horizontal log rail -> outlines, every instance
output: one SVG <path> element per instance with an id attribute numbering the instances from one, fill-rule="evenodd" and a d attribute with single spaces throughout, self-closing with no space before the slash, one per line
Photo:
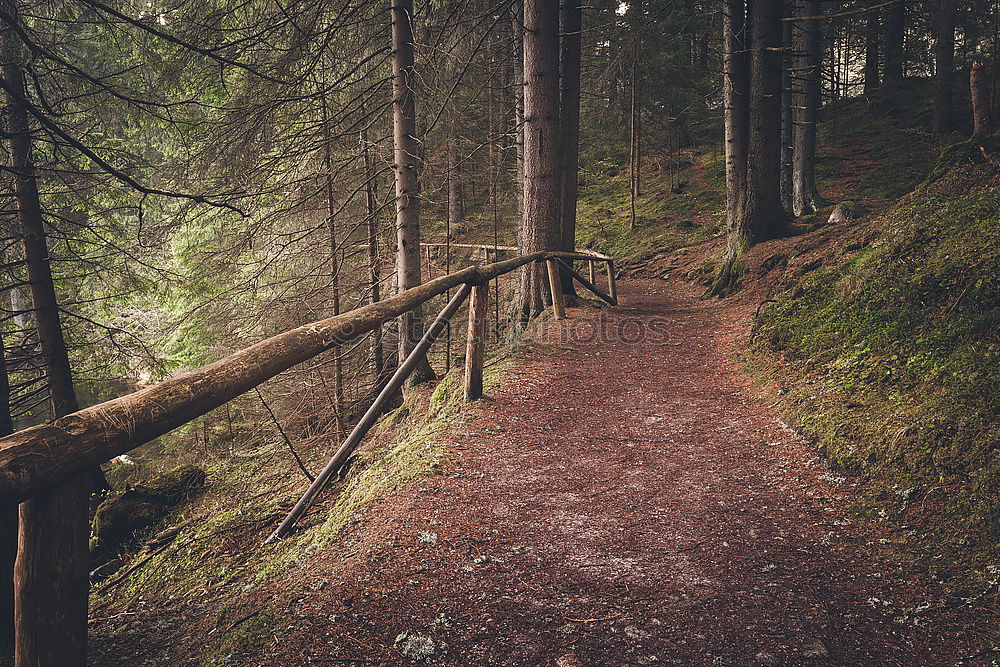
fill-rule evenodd
<path id="1" fill-rule="evenodd" d="M 472 266 L 440 277 L 386 299 L 278 334 L 215 362 L 122 397 L 116 398 L 0 439 L 0 504 L 8 505 L 21 502 L 76 475 L 123 454 L 221 406 L 267 380 L 323 352 L 356 339 L 383 324 L 458 286 L 482 284 L 527 264 L 555 258 L 600 261 L 609 264 L 609 288 L 614 297 L 614 278 L 611 259 L 594 253 L 554 253 L 536 252 L 481 266 Z"/>

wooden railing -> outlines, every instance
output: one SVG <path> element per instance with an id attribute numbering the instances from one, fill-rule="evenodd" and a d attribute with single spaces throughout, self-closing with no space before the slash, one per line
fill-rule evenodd
<path id="1" fill-rule="evenodd" d="M 481 397 L 490 281 L 533 262 L 546 262 L 555 318 L 565 318 L 560 267 L 609 304 L 618 303 L 612 258 L 584 250 L 580 252 L 537 252 L 453 272 L 381 301 L 283 332 L 213 363 L 136 392 L 79 411 L 0 439 L 0 501 L 9 507 L 47 491 L 219 407 L 278 374 L 325 351 L 357 339 L 389 321 L 455 288 L 460 288 L 428 328 L 413 352 L 404 360 L 360 421 L 268 541 L 286 534 L 334 474 L 338 472 L 382 412 L 388 398 L 395 393 L 465 300 L 471 295 L 463 392 L 468 401 Z M 18 637 L 25 633 L 33 638 L 32 645 L 86 646 L 81 642 L 65 641 L 68 636 L 86 635 L 86 618 L 67 618 L 67 610 L 52 610 L 52 621 L 37 621 L 40 627 L 19 628 Z M 62 653 L 59 658 L 17 655 L 16 665 L 55 665 L 69 667 L 85 665 L 85 656 Z M 596 287 L 596 264 L 607 265 L 608 293 Z M 572 268 L 573 261 L 589 262 L 589 280 Z M 15 606 L 22 603 L 26 594 L 15 580 Z M 59 586 L 87 588 L 87 581 L 64 581 Z M 71 535 L 60 535 L 60 541 L 78 539 Z M 513 248 L 482 247 L 491 250 L 517 250 Z M 22 521 L 20 531 L 33 529 Z M 87 532 L 71 531 L 79 537 Z M 60 544 L 50 545 L 58 552 Z"/>

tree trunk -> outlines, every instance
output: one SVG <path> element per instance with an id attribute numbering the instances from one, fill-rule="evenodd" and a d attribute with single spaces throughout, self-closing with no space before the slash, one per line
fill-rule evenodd
<path id="1" fill-rule="evenodd" d="M 523 227 L 524 207 L 523 195 L 524 169 L 524 56 L 523 0 L 513 0 L 510 7 L 512 32 L 512 78 L 514 101 L 513 109 L 514 113 L 514 131 L 513 135 L 515 154 L 515 177 L 514 190 L 516 194 L 518 218 L 521 222 L 518 229 L 519 236 Z M 523 248 L 523 243 L 518 242 Z"/>
<path id="2" fill-rule="evenodd" d="M 818 195 L 815 174 L 816 152 L 816 136 L 820 98 L 820 22 L 814 18 L 819 10 L 817 0 L 797 0 L 796 8 L 801 19 L 793 22 L 793 49 L 796 55 L 796 83 L 793 103 L 795 108 L 794 121 L 794 142 L 792 177 L 792 213 L 797 216 L 812 213 L 817 210 Z"/>
<path id="3" fill-rule="evenodd" d="M 934 135 L 941 137 L 951 132 L 953 128 L 952 103 L 952 93 L 954 73 L 956 0 L 940 0 L 938 22 L 938 27 L 935 51 L 936 68 L 935 79 L 935 104 L 933 124 Z"/>
<path id="4" fill-rule="evenodd" d="M 873 95 L 879 86 L 879 54 L 881 25 L 879 11 L 869 7 L 866 14 L 865 33 L 864 92 L 865 97 Z"/>
<path id="5" fill-rule="evenodd" d="M 18 552 L 14 575 L 15 601 L 15 659 L 17 667 L 36 667 L 40 665 L 81 666 L 86 664 L 87 639 L 89 502 L 91 483 L 82 476 L 69 480 L 22 503 L 20 508 Z M 25 91 L 20 44 L 9 26 L 0 35 L 8 117 L 7 138 L 20 226 L 37 330 L 55 418 L 78 410 L 50 266 L 34 165 L 31 156 L 31 141 L 28 110 L 23 97 Z M 0 6 L 7 17 L 17 20 L 17 6 L 12 0 L 4 0 Z"/>
<path id="6" fill-rule="evenodd" d="M 415 135 L 415 109 L 413 87 L 414 50 L 411 20 L 412 12 L 412 0 L 393 0 L 391 8 L 392 18 L 392 36 L 394 164 L 396 192 L 397 264 L 398 290 L 401 292 L 421 284 L 419 215 L 420 211 L 420 195 L 418 154 L 419 148 Z M 423 336 L 422 307 L 399 316 L 399 359 L 405 359 Z M 434 373 L 424 355 L 407 381 L 410 386 L 434 378 Z"/>
<path id="7" fill-rule="evenodd" d="M 630 231 L 635 231 L 637 225 L 636 204 L 641 191 L 641 97 L 638 67 L 641 56 L 642 42 L 641 38 L 642 18 L 642 5 L 640 0 L 630 1 L 626 14 L 631 44 L 629 82 L 629 175 Z"/>
<path id="8" fill-rule="evenodd" d="M 906 7 L 905 0 L 896 0 L 886 8 L 884 23 L 885 46 L 883 87 L 888 94 L 893 94 L 897 91 L 903 80 L 904 67 L 903 63 Z"/>
<path id="9" fill-rule="evenodd" d="M 14 572 L 18 540 L 18 505 L 11 505 L 0 510 L 0 664 L 11 664 L 14 646 Z M 4 342 L 0 336 L 0 438 L 13 433 L 13 425 L 10 415 L 10 385 L 6 367 Z"/>
<path id="10" fill-rule="evenodd" d="M 748 119 L 749 56 L 747 50 L 749 46 L 745 0 L 727 0 L 723 12 L 723 80 L 727 214 L 727 259 L 717 287 L 724 289 L 729 286 L 730 278 L 726 273 L 741 253 L 738 241 L 739 230 L 743 223 L 747 193 Z"/>
<path id="11" fill-rule="evenodd" d="M 572 253 L 575 248 L 579 169 L 579 128 L 580 124 L 582 7 L 579 0 L 563 0 L 561 8 L 560 67 L 560 125 L 561 183 L 562 195 L 561 208 L 561 250 Z M 561 275 L 563 294 L 576 295 L 573 277 L 564 270 Z"/>
<path id="12" fill-rule="evenodd" d="M 970 88 L 973 122 L 973 140 L 984 146 L 989 140 L 992 132 L 991 123 L 991 105 L 988 73 L 985 62 L 977 59 L 972 62 L 970 68 Z"/>
<path id="13" fill-rule="evenodd" d="M 780 172 L 781 146 L 780 142 L 782 37 L 783 0 L 754 0 L 751 5 L 751 48 L 749 110 L 749 147 L 747 171 L 747 214 L 741 236 L 746 244 L 744 248 L 775 236 L 776 232 L 784 226 L 787 220 L 781 205 L 780 188 Z"/>
<path id="14" fill-rule="evenodd" d="M 780 164 L 781 174 L 780 184 L 782 205 L 787 215 L 793 214 L 792 193 L 793 130 L 792 70 L 794 63 L 792 44 L 792 22 L 787 21 L 782 24 L 783 29 L 782 42 L 783 46 L 782 71 L 781 116 L 781 160 Z"/>
<path id="15" fill-rule="evenodd" d="M 448 210 L 447 214 L 448 238 L 453 234 L 461 233 L 461 227 L 465 217 L 464 198 L 464 190 L 461 175 L 461 168 L 457 130 L 457 114 L 452 104 L 448 103 L 450 107 L 449 113 L 448 148 L 447 182 L 448 186 Z"/>
<path id="16" fill-rule="evenodd" d="M 368 249 L 369 287 L 369 302 L 373 304 L 381 300 L 381 291 L 380 278 L 381 270 L 378 243 L 378 207 L 376 197 L 377 184 L 370 153 L 367 131 L 363 129 L 362 136 L 365 176 L 366 208 L 366 225 Z M 382 327 L 380 326 L 373 329 L 370 341 L 374 382 L 377 393 L 388 376 L 384 357 Z"/>
<path id="17" fill-rule="evenodd" d="M 538 251 L 556 251 L 563 244 L 560 223 L 561 188 L 559 144 L 559 0 L 524 0 L 524 11 L 524 215 L 521 252 L 526 254 Z M 521 321 L 539 313 L 551 303 L 551 298 L 544 286 L 547 280 L 546 267 L 539 263 L 532 263 L 521 272 L 519 306 Z"/>
<path id="18" fill-rule="evenodd" d="M 332 140 L 330 135 L 326 94 L 324 92 L 321 96 L 324 143 L 324 169 L 326 173 L 325 189 L 327 209 L 327 220 L 329 245 L 332 315 L 340 315 L 341 307 L 339 265 L 338 255 L 339 251 L 336 220 L 336 207 L 333 182 Z M 342 438 L 345 434 L 344 395 L 344 380 L 343 361 L 340 350 L 333 350 L 334 359 L 334 409 L 338 432 Z"/>

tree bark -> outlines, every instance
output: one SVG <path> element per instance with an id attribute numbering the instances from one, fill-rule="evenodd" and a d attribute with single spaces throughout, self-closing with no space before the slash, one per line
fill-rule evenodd
<path id="1" fill-rule="evenodd" d="M 905 0 L 896 0 L 885 9 L 884 29 L 885 41 L 883 89 L 890 94 L 896 93 L 903 80 L 904 70 L 904 46 L 906 7 Z"/>
<path id="2" fill-rule="evenodd" d="M 970 65 L 970 89 L 973 120 L 973 140 L 984 146 L 989 140 L 992 132 L 991 113 L 991 105 L 989 85 L 989 74 L 984 60 L 975 59 Z"/>
<path id="3" fill-rule="evenodd" d="M 793 29 L 792 22 L 787 21 L 782 24 L 783 29 L 782 42 L 783 47 L 782 70 L 781 117 L 781 160 L 780 164 L 781 174 L 780 184 L 782 205 L 787 215 L 793 215 L 792 194 L 792 176 L 794 147 L 793 142 L 793 76 L 797 77 L 799 73 L 793 74 L 792 70 L 796 61 L 793 50 L 792 33 Z"/>
<path id="4" fill-rule="evenodd" d="M 77 476 L 31 498 L 20 506 L 18 550 L 14 575 L 15 601 L 15 664 L 19 667 L 35 667 L 39 665 L 82 666 L 86 663 L 87 638 L 89 503 L 91 484 L 85 476 Z M 32 160 L 29 115 L 23 96 L 25 91 L 20 44 L 11 27 L 5 26 L 0 35 L 0 54 L 6 91 L 8 146 L 27 272 L 43 362 L 47 373 L 53 416 L 58 417 L 77 411 L 77 404 L 50 266 L 34 164 Z M 13 0 L 4 0 L 0 5 L 6 16 L 17 21 L 17 7 Z"/>
<path id="5" fill-rule="evenodd" d="M 780 198 L 780 170 L 776 168 L 780 161 L 781 147 L 780 143 L 782 34 L 783 0 L 753 0 L 751 19 L 751 53 L 749 109 L 749 150 L 747 172 L 747 217 L 742 235 L 749 246 L 773 237 L 786 221 Z"/>
<path id="6" fill-rule="evenodd" d="M 572 253 L 575 248 L 579 169 L 579 135 L 580 119 L 582 6 L 579 0 L 563 0 L 561 8 L 560 52 L 560 127 L 561 181 L 562 197 L 560 210 L 561 250 Z M 562 292 L 567 295 L 576 295 L 572 276 L 562 271 Z"/>
<path id="7" fill-rule="evenodd" d="M 11 664 L 14 648 L 14 572 L 18 540 L 18 508 L 16 504 L 11 504 L 0 510 L 0 664 Z M 10 385 L 6 367 L 4 341 L 0 336 L 0 438 L 13 433 L 13 425 L 10 415 Z"/>
<path id="8" fill-rule="evenodd" d="M 512 39 L 512 81 L 514 101 L 514 131 L 513 135 L 515 160 L 515 177 L 514 190 L 516 194 L 518 219 L 522 221 L 518 229 L 519 236 L 523 228 L 524 204 L 523 198 L 524 166 L 524 48 L 523 0 L 513 0 L 510 7 L 511 15 Z"/>
<path id="9" fill-rule="evenodd" d="M 866 14 L 865 35 L 864 92 L 865 97 L 873 95 L 879 87 L 879 60 L 881 23 L 879 11 L 869 7 Z"/>
<path id="10" fill-rule="evenodd" d="M 376 197 L 376 176 L 373 168 L 368 140 L 367 131 L 363 131 L 362 136 L 365 177 L 366 209 L 366 225 L 368 249 L 369 289 L 369 302 L 375 304 L 381 300 L 381 288 L 380 284 L 381 272 L 378 244 L 378 209 Z M 380 388 L 387 377 L 386 365 L 383 352 L 382 327 L 378 326 L 371 333 L 371 350 L 374 382 L 375 388 Z"/>
<path id="11" fill-rule="evenodd" d="M 339 315 L 341 310 L 339 251 L 333 179 L 334 175 L 332 158 L 333 150 L 329 127 L 327 100 L 324 92 L 321 96 L 324 143 L 324 169 L 326 173 L 325 186 L 330 265 L 330 279 L 332 314 Z M 345 432 L 344 397 L 344 378 L 343 361 L 340 350 L 334 350 L 334 411 L 339 434 L 343 436 Z"/>
<path id="12" fill-rule="evenodd" d="M 521 253 L 558 250 L 562 242 L 560 223 L 561 189 L 559 143 L 559 0 L 525 0 L 524 5 L 524 193 L 524 215 Z M 519 287 L 519 307 L 521 323 L 539 313 L 552 302 L 545 285 L 547 278 L 545 266 L 533 264 L 522 269 Z"/>
<path id="13" fill-rule="evenodd" d="M 788 219 L 782 207 L 780 187 L 781 133 L 782 29 L 783 0 L 727 0 L 724 15 L 724 87 L 727 183 L 727 251 L 723 265 L 709 293 L 721 296 L 732 289 L 738 279 L 738 260 L 751 246 L 775 236 L 786 224 Z"/>
<path id="14" fill-rule="evenodd" d="M 391 5 L 392 23 L 392 36 L 394 163 L 396 194 L 397 264 L 398 290 L 401 292 L 421 284 L 420 233 L 419 223 L 420 205 L 419 164 L 415 124 L 415 107 L 413 87 L 414 65 L 413 34 L 411 22 L 413 0 L 393 0 Z M 399 321 L 399 359 L 405 359 L 423 337 L 422 307 L 401 315 Z M 425 355 L 407 380 L 409 386 L 432 379 L 434 375 Z"/>
<path id="15" fill-rule="evenodd" d="M 727 256 L 726 265 L 731 269 L 731 263 L 742 253 L 737 243 L 738 231 L 743 222 L 747 192 L 748 117 L 749 57 L 747 50 L 749 41 L 745 0 L 727 0 L 723 12 L 723 76 L 727 211 Z M 727 277 L 723 275 L 720 282 L 727 282 Z"/>
<path id="16" fill-rule="evenodd" d="M 933 123 L 934 134 L 939 137 L 950 133 L 953 128 L 952 108 L 954 69 L 956 4 L 955 0 L 940 0 L 939 4 L 937 37 L 935 51 L 936 70 L 935 75 L 935 105 Z"/>
<path id="17" fill-rule="evenodd" d="M 794 142 L 792 177 L 792 213 L 797 216 L 813 213 L 817 210 L 818 193 L 815 176 L 816 150 L 816 136 L 820 98 L 820 24 L 816 18 L 819 8 L 817 0 L 798 0 L 795 6 L 799 16 L 803 18 L 793 22 L 793 45 L 796 66 L 794 105 Z"/>
<path id="18" fill-rule="evenodd" d="M 448 191 L 448 214 L 447 222 L 449 239 L 454 234 L 461 233 L 461 226 L 465 218 L 464 191 L 461 174 L 462 170 L 460 156 L 457 125 L 458 121 L 457 114 L 453 103 L 449 102 L 448 155 L 447 175 Z"/>

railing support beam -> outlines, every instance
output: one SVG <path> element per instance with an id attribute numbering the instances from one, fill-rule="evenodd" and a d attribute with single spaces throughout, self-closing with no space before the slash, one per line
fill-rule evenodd
<path id="1" fill-rule="evenodd" d="M 87 652 L 87 628 L 89 585 L 88 558 L 90 479 L 82 474 L 39 494 L 21 505 L 19 521 L 19 546 L 14 581 L 15 667 L 85 667 Z"/>
<path id="2" fill-rule="evenodd" d="M 564 296 L 561 287 L 561 283 L 559 269 L 555 258 L 545 259 L 546 263 L 549 283 L 553 306 L 554 316 L 556 320 L 560 320 L 565 319 L 566 315 L 565 310 Z"/>
<path id="3" fill-rule="evenodd" d="M 275 541 L 288 533 L 297 521 L 327 484 L 332 476 L 340 470 L 382 413 L 383 407 L 398 390 L 433 343 L 445 329 L 448 322 L 468 296 L 472 288 L 466 282 L 457 292 L 428 328 L 421 339 L 399 367 L 343 443 L 320 473 L 316 477 L 307 490 L 278 527 L 266 540 L 265 544 Z"/>
<path id="4" fill-rule="evenodd" d="M 485 353 L 489 295 L 489 283 L 483 283 L 475 286 L 472 291 L 469 308 L 464 381 L 464 397 L 466 401 L 472 401 L 481 398 L 483 394 L 483 366 Z"/>
<path id="5" fill-rule="evenodd" d="M 590 291 L 603 300 L 611 305 L 617 305 L 617 302 L 598 288 L 595 284 L 585 278 L 578 272 L 567 262 L 560 258 L 557 258 L 557 262 L 564 267 L 568 273 Z"/>
<path id="6" fill-rule="evenodd" d="M 607 261 L 607 266 L 609 285 L 609 292 L 612 300 L 617 304 L 617 290 L 614 264 L 613 260 L 609 259 Z"/>

